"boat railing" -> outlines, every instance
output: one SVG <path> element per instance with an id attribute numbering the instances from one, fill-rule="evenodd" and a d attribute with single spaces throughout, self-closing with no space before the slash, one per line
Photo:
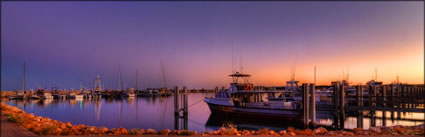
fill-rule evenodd
<path id="1" fill-rule="evenodd" d="M 255 108 L 259 108 L 276 109 L 294 109 L 294 103 L 290 102 L 277 102 L 272 101 L 268 102 L 263 102 L 247 103 L 244 105 L 247 107 Z"/>

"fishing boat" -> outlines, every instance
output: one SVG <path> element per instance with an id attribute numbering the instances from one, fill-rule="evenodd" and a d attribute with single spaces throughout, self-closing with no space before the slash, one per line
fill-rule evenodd
<path id="1" fill-rule="evenodd" d="M 222 90 L 216 93 L 215 97 L 209 98 L 208 97 L 204 100 L 208 105 L 212 113 L 217 114 L 222 114 L 227 115 L 244 117 L 265 119 L 282 120 L 287 120 L 301 122 L 302 120 L 302 111 L 303 111 L 301 102 L 291 97 L 292 99 L 277 100 L 269 99 L 270 98 L 274 98 L 275 95 L 279 95 L 285 96 L 285 91 L 269 90 L 254 90 L 254 85 L 248 82 L 248 78 L 252 75 L 236 72 L 228 76 L 232 77 L 233 81 L 230 86 L 227 90 Z M 239 83 L 238 80 L 243 79 L 243 82 Z"/>

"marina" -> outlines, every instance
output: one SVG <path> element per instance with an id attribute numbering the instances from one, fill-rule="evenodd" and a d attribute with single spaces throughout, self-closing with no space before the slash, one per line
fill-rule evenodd
<path id="1" fill-rule="evenodd" d="M 1 86 L 0 90 L 2 125 L 11 130 L 2 129 L 1 137 L 72 136 L 136 136 L 140 135 L 164 137 L 169 136 L 247 136 L 357 136 L 423 136 L 425 132 L 424 33 L 424 2 L 363 2 L 313 1 L 309 2 L 251 1 L 218 1 L 198 2 L 192 1 L 104 2 L 100 1 L 74 2 L 27 2 L 1 1 Z"/>
<path id="2" fill-rule="evenodd" d="M 316 89 L 314 84 L 303 83 L 298 87 L 298 81 L 290 80 L 282 90 L 260 86 L 255 86 L 248 81 L 249 74 L 236 73 L 229 75 L 234 80 L 227 89 L 217 87 L 209 93 L 191 93 L 186 86 L 181 89 L 177 86 L 172 90 L 166 89 L 174 94 L 161 96 L 159 90 L 149 89 L 137 92 L 133 88 L 129 88 L 125 91 L 104 91 L 99 88 L 80 92 L 63 92 L 38 90 L 35 95 L 30 92 L 24 93 L 18 92 L 14 95 L 9 95 L 5 103 L 16 106 L 28 112 L 38 115 L 79 124 L 91 124 L 95 126 L 106 126 L 110 128 L 124 127 L 129 129 L 138 127 L 151 128 L 158 130 L 166 128 L 170 129 L 195 130 L 201 132 L 207 130 L 218 130 L 222 125 L 229 124 L 235 125 L 241 129 L 251 129 L 268 128 L 278 130 L 290 127 L 306 128 L 310 127 L 323 126 L 334 129 L 368 128 L 377 126 L 410 125 L 416 125 L 424 123 L 424 85 L 412 85 L 397 83 L 383 85 L 375 81 L 369 81 L 367 85 L 349 86 L 346 81 L 337 81 L 327 88 Z M 77 115 L 90 119 L 75 119 L 62 114 Z M 52 112 L 56 110 L 69 111 L 58 114 Z M 113 121 L 104 121 L 99 119 L 116 119 Z M 116 115 L 108 112 L 118 112 Z M 281 124 L 290 121 L 291 124 Z M 146 122 L 145 118 L 151 119 Z M 58 93 L 53 95 L 50 93 Z M 89 118 L 95 116 L 93 119 Z"/>

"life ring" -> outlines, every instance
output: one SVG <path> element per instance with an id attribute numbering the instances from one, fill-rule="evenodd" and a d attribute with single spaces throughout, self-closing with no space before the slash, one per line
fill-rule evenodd
<path id="1" fill-rule="evenodd" d="M 243 86 L 244 90 L 248 90 L 249 89 L 249 85 L 248 84 L 244 84 Z"/>

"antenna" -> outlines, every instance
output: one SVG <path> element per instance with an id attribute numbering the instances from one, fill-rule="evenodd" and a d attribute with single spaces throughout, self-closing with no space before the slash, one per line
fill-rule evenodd
<path id="1" fill-rule="evenodd" d="M 375 81 L 379 81 L 377 79 L 377 68 L 375 68 Z"/>
<path id="2" fill-rule="evenodd" d="M 348 65 L 347 70 L 347 77 L 346 75 L 347 79 L 347 83 L 349 83 L 349 71 L 350 65 Z"/>
<path id="3" fill-rule="evenodd" d="M 242 60 L 242 56 L 240 56 L 240 72 L 243 73 Z"/>
<path id="4" fill-rule="evenodd" d="M 399 83 L 399 75 L 397 73 L 396 79 L 396 83 Z"/>
<path id="5" fill-rule="evenodd" d="M 314 66 L 314 85 L 316 85 L 316 66 Z"/>
<path id="6" fill-rule="evenodd" d="M 234 73 L 234 49 L 233 40 L 232 43 L 232 73 Z"/>

